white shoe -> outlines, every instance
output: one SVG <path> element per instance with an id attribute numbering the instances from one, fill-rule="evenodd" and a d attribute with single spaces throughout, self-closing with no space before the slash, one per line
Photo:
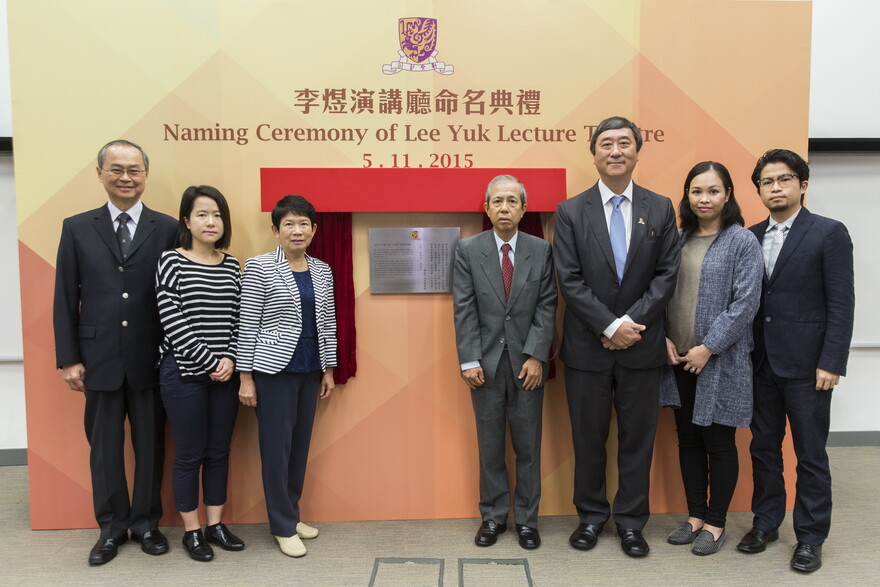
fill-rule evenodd
<path id="1" fill-rule="evenodd" d="M 312 539 L 316 538 L 320 534 L 318 529 L 301 522 L 299 522 L 296 527 L 296 531 L 298 536 L 303 539 Z"/>
<path id="2" fill-rule="evenodd" d="M 282 552 L 288 556 L 297 558 L 307 555 L 307 550 L 298 535 L 295 535 L 290 537 L 282 537 L 276 536 L 274 537 L 278 543 Z"/>

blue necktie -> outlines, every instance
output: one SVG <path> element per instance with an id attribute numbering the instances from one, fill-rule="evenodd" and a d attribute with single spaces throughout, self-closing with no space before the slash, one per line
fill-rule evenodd
<path id="1" fill-rule="evenodd" d="M 620 206 L 625 197 L 617 195 L 611 198 L 613 205 L 613 209 L 610 221 L 610 237 L 618 278 L 618 284 L 622 282 L 627 254 L 626 235 L 625 224 Z"/>

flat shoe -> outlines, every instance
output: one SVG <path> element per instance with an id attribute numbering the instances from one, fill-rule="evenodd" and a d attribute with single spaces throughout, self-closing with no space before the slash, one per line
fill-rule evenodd
<path id="1" fill-rule="evenodd" d="M 621 546 L 623 551 L 630 557 L 639 558 L 646 556 L 649 552 L 649 546 L 647 542 L 644 538 L 640 530 L 632 529 L 619 529 L 618 533 L 621 539 Z"/>
<path id="2" fill-rule="evenodd" d="M 296 531 L 298 536 L 303 539 L 312 539 L 316 538 L 319 534 L 319 530 L 302 522 L 298 522 L 296 527 Z"/>
<path id="3" fill-rule="evenodd" d="M 726 536 L 726 531 L 722 531 L 722 533 L 716 541 L 713 534 L 709 531 L 704 529 L 699 532 L 695 540 L 694 539 L 692 550 L 693 554 L 704 556 L 716 553 L 720 550 Z"/>
<path id="4" fill-rule="evenodd" d="M 679 527 L 672 531 L 667 538 L 667 543 L 675 545 L 683 545 L 693 543 L 700 531 L 694 529 L 691 523 L 685 522 Z"/>
<path id="5" fill-rule="evenodd" d="M 245 547 L 244 542 L 230 531 L 223 523 L 210 525 L 205 528 L 205 534 L 208 542 L 215 543 L 225 550 L 230 551 L 242 551 Z"/>
<path id="6" fill-rule="evenodd" d="M 182 539 L 182 543 L 189 556 L 194 560 L 202 562 L 207 562 L 212 560 L 214 556 L 213 550 L 207 542 L 201 529 L 190 531 L 185 531 Z"/>
<path id="7" fill-rule="evenodd" d="M 817 570 L 822 566 L 821 555 L 821 546 L 817 546 L 802 542 L 798 542 L 793 554 L 790 565 L 792 569 L 802 572 L 807 573 Z"/>
<path id="8" fill-rule="evenodd" d="M 768 532 L 754 527 L 752 527 L 743 537 L 736 547 L 739 551 L 751 554 L 765 552 L 767 543 L 778 540 L 779 536 L 778 530 L 773 530 Z"/>
<path id="9" fill-rule="evenodd" d="M 298 535 L 294 535 L 289 537 L 282 537 L 276 536 L 274 537 L 278 543 L 281 550 L 285 555 L 296 558 L 304 556 L 307 554 L 307 550 Z"/>

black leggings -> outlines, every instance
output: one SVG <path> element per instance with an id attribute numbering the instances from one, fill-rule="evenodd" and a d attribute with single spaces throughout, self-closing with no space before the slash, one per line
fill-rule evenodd
<path id="1" fill-rule="evenodd" d="M 683 365 L 673 367 L 682 407 L 674 411 L 679 445 L 679 458 L 689 515 L 713 526 L 725 527 L 727 513 L 738 479 L 739 465 L 735 438 L 736 428 L 714 423 L 707 427 L 692 423 L 696 391 L 697 376 L 684 370 Z"/>

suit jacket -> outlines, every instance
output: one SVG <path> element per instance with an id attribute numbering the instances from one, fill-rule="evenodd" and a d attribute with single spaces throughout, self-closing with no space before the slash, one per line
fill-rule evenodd
<path id="1" fill-rule="evenodd" d="M 675 213 L 669 199 L 634 184 L 633 190 L 631 238 L 622 283 L 618 282 L 608 228 L 599 189 L 597 184 L 580 194 L 558 205 L 554 239 L 554 257 L 562 295 L 566 302 L 561 358 L 567 366 L 586 371 L 601 371 L 610 369 L 615 361 L 630 369 L 657 367 L 665 364 L 665 308 L 674 291 L 680 259 L 679 239 Z M 609 324 L 626 313 L 636 322 L 646 326 L 641 340 L 626 350 L 611 351 L 603 348 L 600 337 Z"/>
<path id="2" fill-rule="evenodd" d="M 292 358 L 302 330 L 302 316 L 300 294 L 282 248 L 280 245 L 276 250 L 247 260 L 242 280 L 238 352 L 235 367 L 240 371 L 255 371 L 271 374 L 278 373 L 288 365 Z M 315 304 L 320 362 L 323 370 L 337 365 L 336 318 L 332 272 L 327 264 L 307 255 L 307 262 L 315 293 Z"/>
<path id="3" fill-rule="evenodd" d="M 518 233 L 510 295 L 506 299 L 498 251 L 492 229 L 459 241 L 456 245 L 453 276 L 454 319 L 459 363 L 480 361 L 487 386 L 494 379 L 505 344 L 508 348 L 511 365 L 515 376 L 519 374 L 526 359 L 532 356 L 544 362 L 543 377 L 545 381 L 549 370 L 547 366 L 554 330 L 557 295 L 550 245 L 544 240 L 522 232 Z M 517 383 L 521 388 L 522 380 L 517 378 Z"/>
<path id="4" fill-rule="evenodd" d="M 54 311 L 54 324 L 57 366 L 80 363 L 85 367 L 85 389 L 95 391 L 109 391 L 121 388 L 126 377 L 132 387 L 140 389 L 154 387 L 156 383 L 156 366 L 161 335 L 154 285 L 155 274 L 160 254 L 175 245 L 178 223 L 175 219 L 144 207 L 126 259 L 122 259 L 108 206 L 100 208 L 64 219 L 56 264 Z"/>
<path id="5" fill-rule="evenodd" d="M 845 376 L 854 319 L 854 292 L 853 245 L 845 226 L 838 221 L 812 214 L 805 208 L 800 209 L 779 253 L 772 276 L 764 279 L 760 307 L 754 323 L 755 349 L 753 355 L 753 364 L 756 370 L 768 359 L 775 374 L 788 378 L 815 378 L 816 368 Z M 750 228 L 761 244 L 769 223 L 766 219 Z"/>

